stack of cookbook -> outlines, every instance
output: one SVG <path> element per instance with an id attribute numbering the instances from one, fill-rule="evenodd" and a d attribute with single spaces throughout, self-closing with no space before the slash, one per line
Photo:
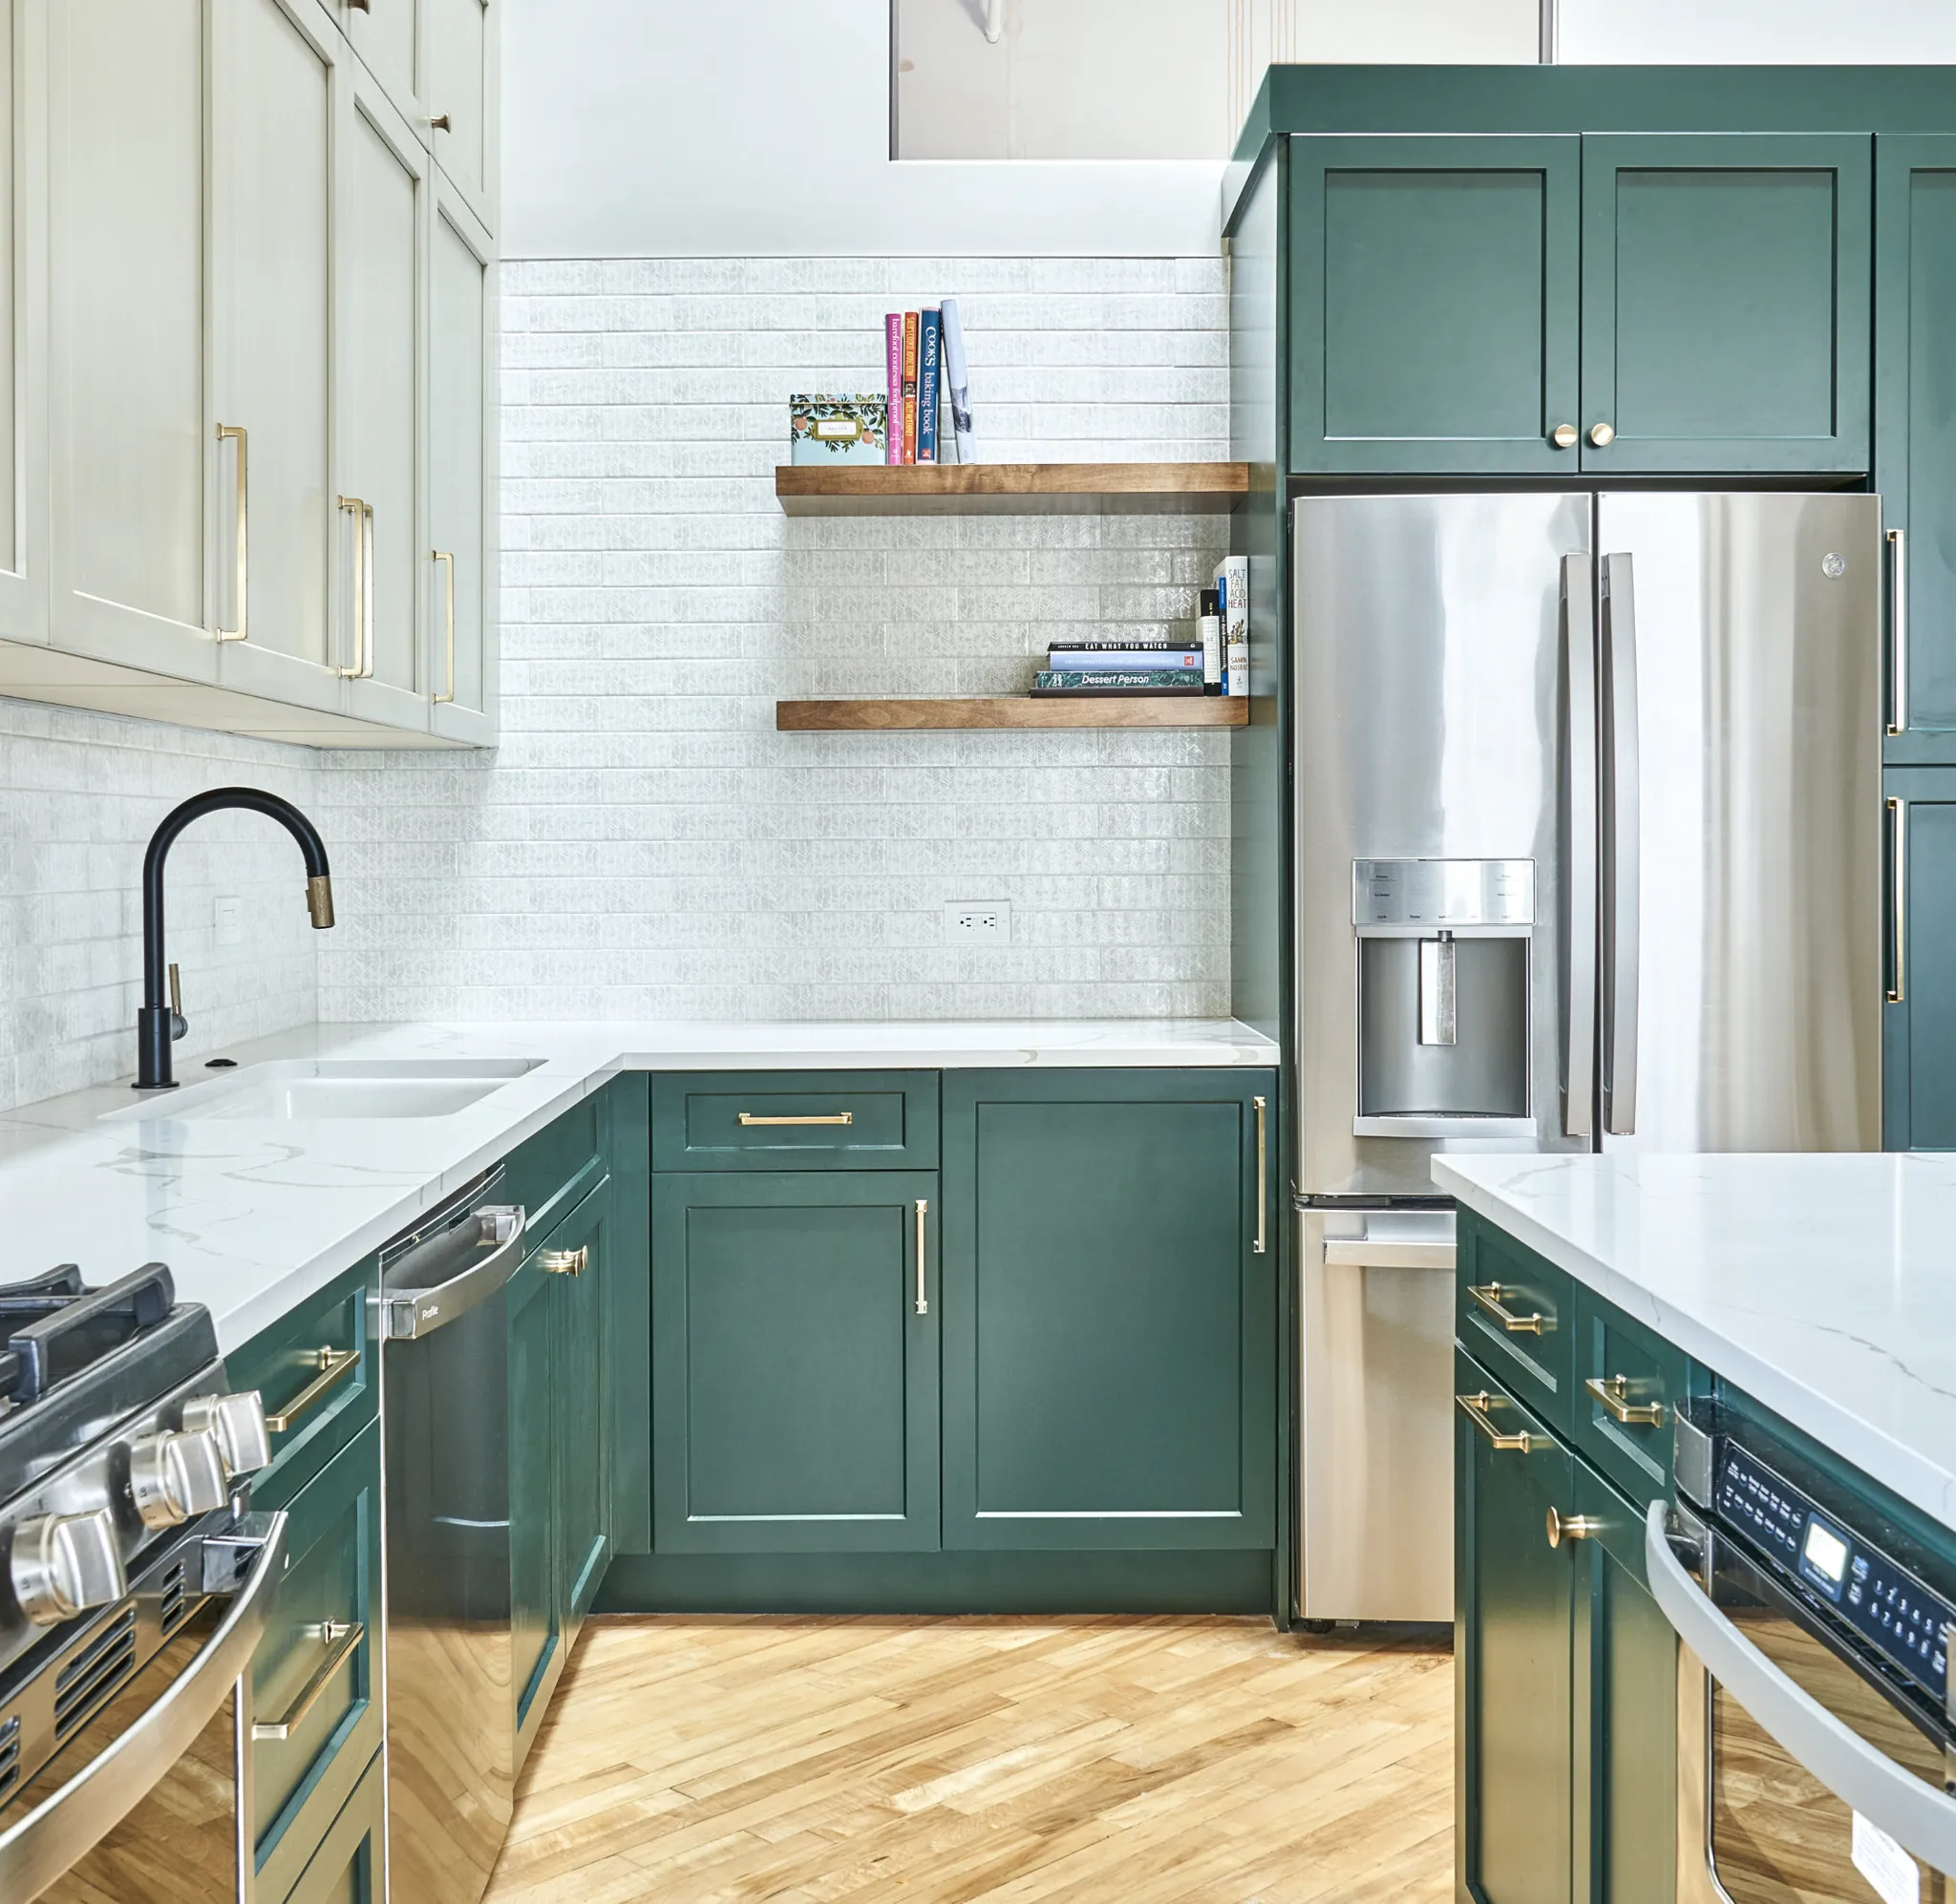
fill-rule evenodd
<path id="1" fill-rule="evenodd" d="M 1205 689 L 1202 647 L 1160 643 L 1110 642 L 1071 644 L 1052 646 L 1032 691 L 1043 696 L 1124 695 L 1201 695 Z"/>

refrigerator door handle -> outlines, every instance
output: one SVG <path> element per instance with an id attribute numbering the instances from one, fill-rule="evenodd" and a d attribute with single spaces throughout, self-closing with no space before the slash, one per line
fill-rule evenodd
<path id="1" fill-rule="evenodd" d="M 1566 730 L 1563 737 L 1563 805 L 1568 830 L 1566 865 L 1561 881 L 1561 953 L 1564 990 L 1562 1013 L 1564 1135 L 1588 1138 L 1593 1132 L 1598 878 L 1595 577 L 1593 558 L 1584 551 L 1563 557 L 1561 613 L 1566 691 Z"/>
<path id="2" fill-rule="evenodd" d="M 1636 1128 L 1639 982 L 1639 818 L 1640 809 L 1637 657 L 1633 566 L 1629 554 L 1618 553 L 1602 557 L 1600 595 L 1603 668 L 1608 713 L 1604 728 L 1605 770 L 1602 775 L 1604 1021 L 1603 1097 L 1605 1134 L 1629 1135 Z"/>

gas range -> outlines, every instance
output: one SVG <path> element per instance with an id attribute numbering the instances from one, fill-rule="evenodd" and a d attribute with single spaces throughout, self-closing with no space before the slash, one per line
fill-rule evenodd
<path id="1" fill-rule="evenodd" d="M 269 1461 L 268 1434 L 258 1395 L 229 1393 L 209 1312 L 177 1301 L 169 1268 L 157 1262 L 94 1288 L 72 1263 L 0 1288 L 0 1832 L 8 1826 L 7 1804 L 179 1632 L 211 1595 L 232 1593 L 257 1547 L 245 1523 L 247 1476 Z"/>

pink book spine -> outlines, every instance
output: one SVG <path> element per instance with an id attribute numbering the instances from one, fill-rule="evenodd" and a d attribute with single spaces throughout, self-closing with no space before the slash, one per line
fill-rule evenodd
<path id="1" fill-rule="evenodd" d="M 904 420 L 903 395 L 904 342 L 904 313 L 889 313 L 885 319 L 886 366 L 887 374 L 886 463 L 896 465 L 905 462 Z"/>

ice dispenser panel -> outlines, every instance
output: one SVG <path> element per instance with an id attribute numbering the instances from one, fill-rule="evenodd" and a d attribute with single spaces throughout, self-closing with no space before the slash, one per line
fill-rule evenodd
<path id="1" fill-rule="evenodd" d="M 1534 866 L 1529 860 L 1362 860 L 1354 863 L 1353 912 L 1357 954 L 1359 1098 L 1353 1131 L 1359 1134 L 1432 1134 L 1428 1120 L 1522 1120 L 1529 1119 L 1530 953 L 1534 910 Z"/>

